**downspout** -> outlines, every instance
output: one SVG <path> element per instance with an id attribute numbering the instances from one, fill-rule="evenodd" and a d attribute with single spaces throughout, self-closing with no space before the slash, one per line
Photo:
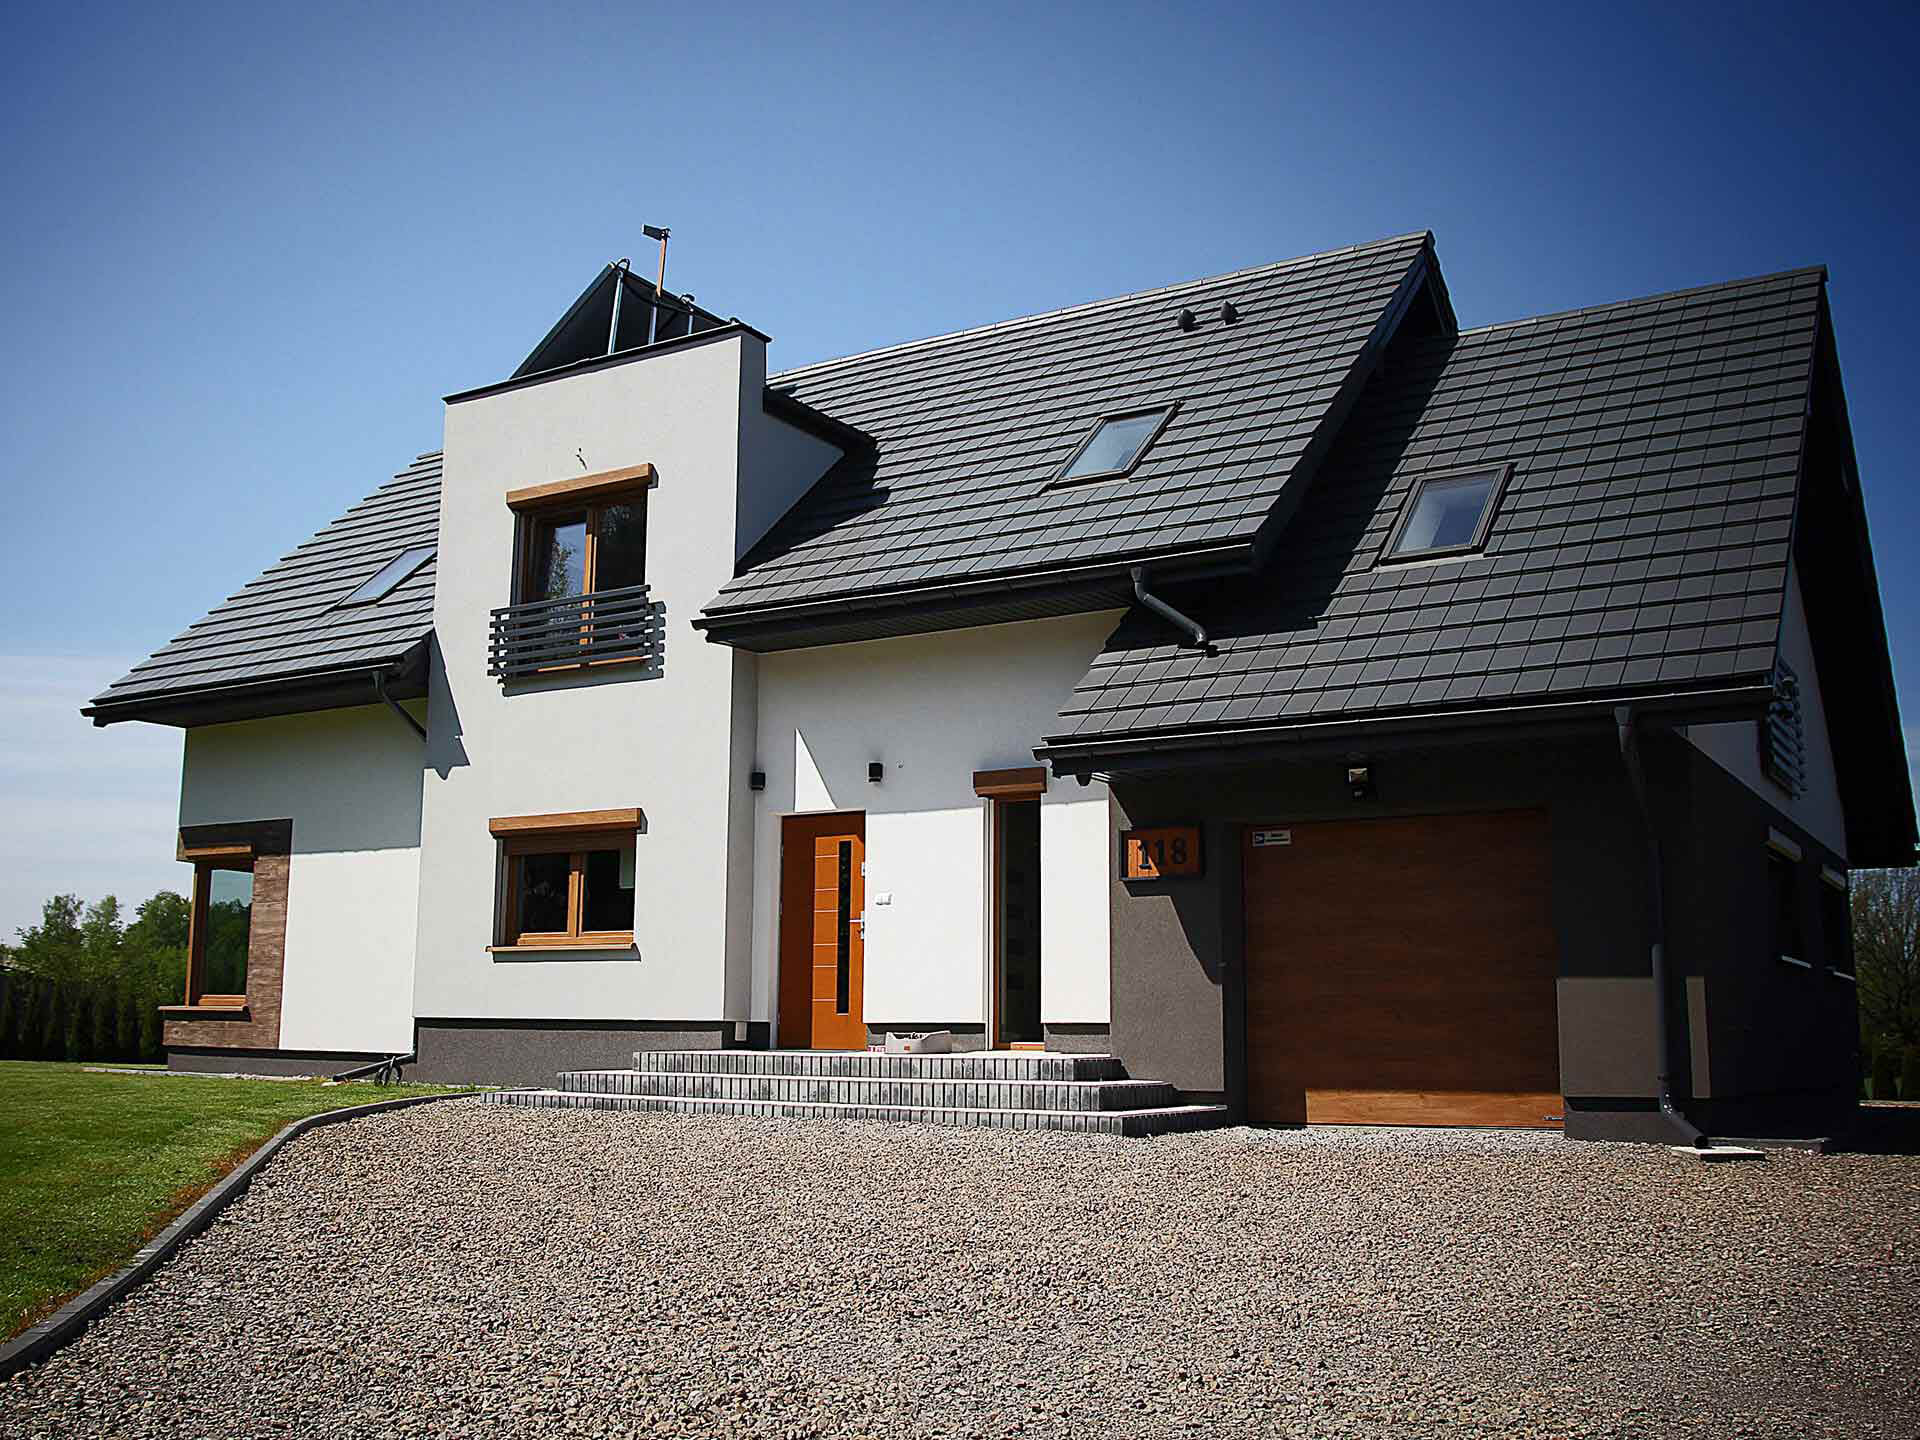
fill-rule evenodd
<path id="1" fill-rule="evenodd" d="M 1196 647 L 1205 649 L 1208 642 L 1207 632 L 1201 625 L 1146 589 L 1147 574 L 1144 566 L 1134 566 L 1131 570 L 1134 595 L 1137 602 L 1187 633 Z"/>
<path id="2" fill-rule="evenodd" d="M 1664 882 L 1657 830 L 1645 782 L 1632 707 L 1622 705 L 1614 710 L 1621 753 L 1645 830 L 1651 938 L 1650 953 L 1652 983 L 1655 996 L 1656 1087 L 1659 1112 L 1680 1132 L 1686 1143 L 1701 1149 L 1711 1148 L 1710 1140 L 1681 1113 L 1674 1101 L 1671 1082 L 1670 1045 L 1673 1028 L 1665 945 Z"/>
<path id="3" fill-rule="evenodd" d="M 381 672 L 376 670 L 373 674 L 373 682 L 376 695 L 417 734 L 424 743 L 428 737 L 427 730 L 416 718 L 387 693 L 385 686 L 385 675 Z"/>

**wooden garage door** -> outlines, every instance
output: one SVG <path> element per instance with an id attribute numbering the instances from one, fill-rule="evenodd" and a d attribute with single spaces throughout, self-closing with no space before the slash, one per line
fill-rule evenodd
<path id="1" fill-rule="evenodd" d="M 1540 1126 L 1560 1123 L 1554 954 L 1550 920 L 1548 828 L 1544 813 L 1529 811 L 1250 828 L 1245 839 L 1248 1117 L 1257 1122 Z"/>

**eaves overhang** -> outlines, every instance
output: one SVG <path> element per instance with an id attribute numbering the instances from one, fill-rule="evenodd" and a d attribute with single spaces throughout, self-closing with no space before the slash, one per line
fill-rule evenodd
<path id="1" fill-rule="evenodd" d="M 1124 608 L 1133 603 L 1132 568 L 1145 567 L 1157 581 L 1187 581 L 1243 573 L 1252 565 L 1253 546 L 1250 542 L 1171 552 L 1125 560 L 994 575 L 978 579 L 814 599 L 792 605 L 701 613 L 691 623 L 711 641 L 757 652 L 763 652 L 935 632 L 972 626 Z"/>
<path id="2" fill-rule="evenodd" d="M 1619 691 L 1571 699 L 1309 719 L 1290 723 L 1145 731 L 1092 739 L 1062 737 L 1045 739 L 1032 753 L 1058 777 L 1153 773 L 1252 764 L 1268 759 L 1338 753 L 1364 753 L 1371 748 L 1399 748 L 1444 737 L 1457 741 L 1481 738 L 1506 740 L 1558 734 L 1611 733 L 1618 707 L 1629 706 L 1640 719 L 1664 727 L 1749 720 L 1764 714 L 1775 693 L 1769 676 L 1707 689 Z"/>
<path id="3" fill-rule="evenodd" d="M 134 694 L 119 698 L 98 697 L 79 711 L 97 727 L 135 720 L 183 728 L 376 704 L 389 700 L 419 699 L 427 696 L 427 659 L 431 636 L 419 639 L 404 652 L 388 660 L 309 670 L 249 682 Z"/>

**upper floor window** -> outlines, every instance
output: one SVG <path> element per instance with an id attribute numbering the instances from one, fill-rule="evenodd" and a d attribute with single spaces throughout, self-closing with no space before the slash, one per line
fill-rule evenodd
<path id="1" fill-rule="evenodd" d="M 1482 548 L 1510 467 L 1504 465 L 1469 471 L 1424 476 L 1416 481 L 1388 539 L 1383 558 L 1390 561 L 1437 557 L 1474 551 Z"/>
<path id="2" fill-rule="evenodd" d="M 1110 415 L 1099 421 L 1071 455 L 1056 478 L 1056 483 L 1118 477 L 1131 470 L 1171 417 L 1174 407 L 1167 405 Z"/>
<path id="3" fill-rule="evenodd" d="M 1784 659 L 1777 657 L 1773 679 L 1774 694 L 1766 714 L 1759 723 L 1758 736 L 1762 772 L 1790 797 L 1798 797 L 1804 792 L 1807 763 L 1807 753 L 1802 698 L 1797 675 Z"/>
<path id="4" fill-rule="evenodd" d="M 523 602 L 561 599 L 634 586 L 645 583 L 646 508 L 643 495 L 625 500 L 531 513 L 526 517 L 520 596 Z"/>
<path id="5" fill-rule="evenodd" d="M 493 611 L 488 670 L 504 683 L 548 672 L 609 663 L 643 662 L 657 674 L 662 620 L 646 582 L 647 490 L 655 477 L 651 464 L 577 477 L 509 492 L 506 501 L 517 517 L 512 603 Z"/>

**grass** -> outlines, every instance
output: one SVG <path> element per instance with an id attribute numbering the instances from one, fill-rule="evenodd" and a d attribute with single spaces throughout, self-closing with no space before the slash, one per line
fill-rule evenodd
<path id="1" fill-rule="evenodd" d="M 411 1095 L 446 1093 L 445 1087 L 323 1083 L 89 1073 L 77 1064 L 0 1061 L 0 1337 L 11 1336 L 128 1260 L 142 1244 L 287 1123 L 313 1114 Z"/>

